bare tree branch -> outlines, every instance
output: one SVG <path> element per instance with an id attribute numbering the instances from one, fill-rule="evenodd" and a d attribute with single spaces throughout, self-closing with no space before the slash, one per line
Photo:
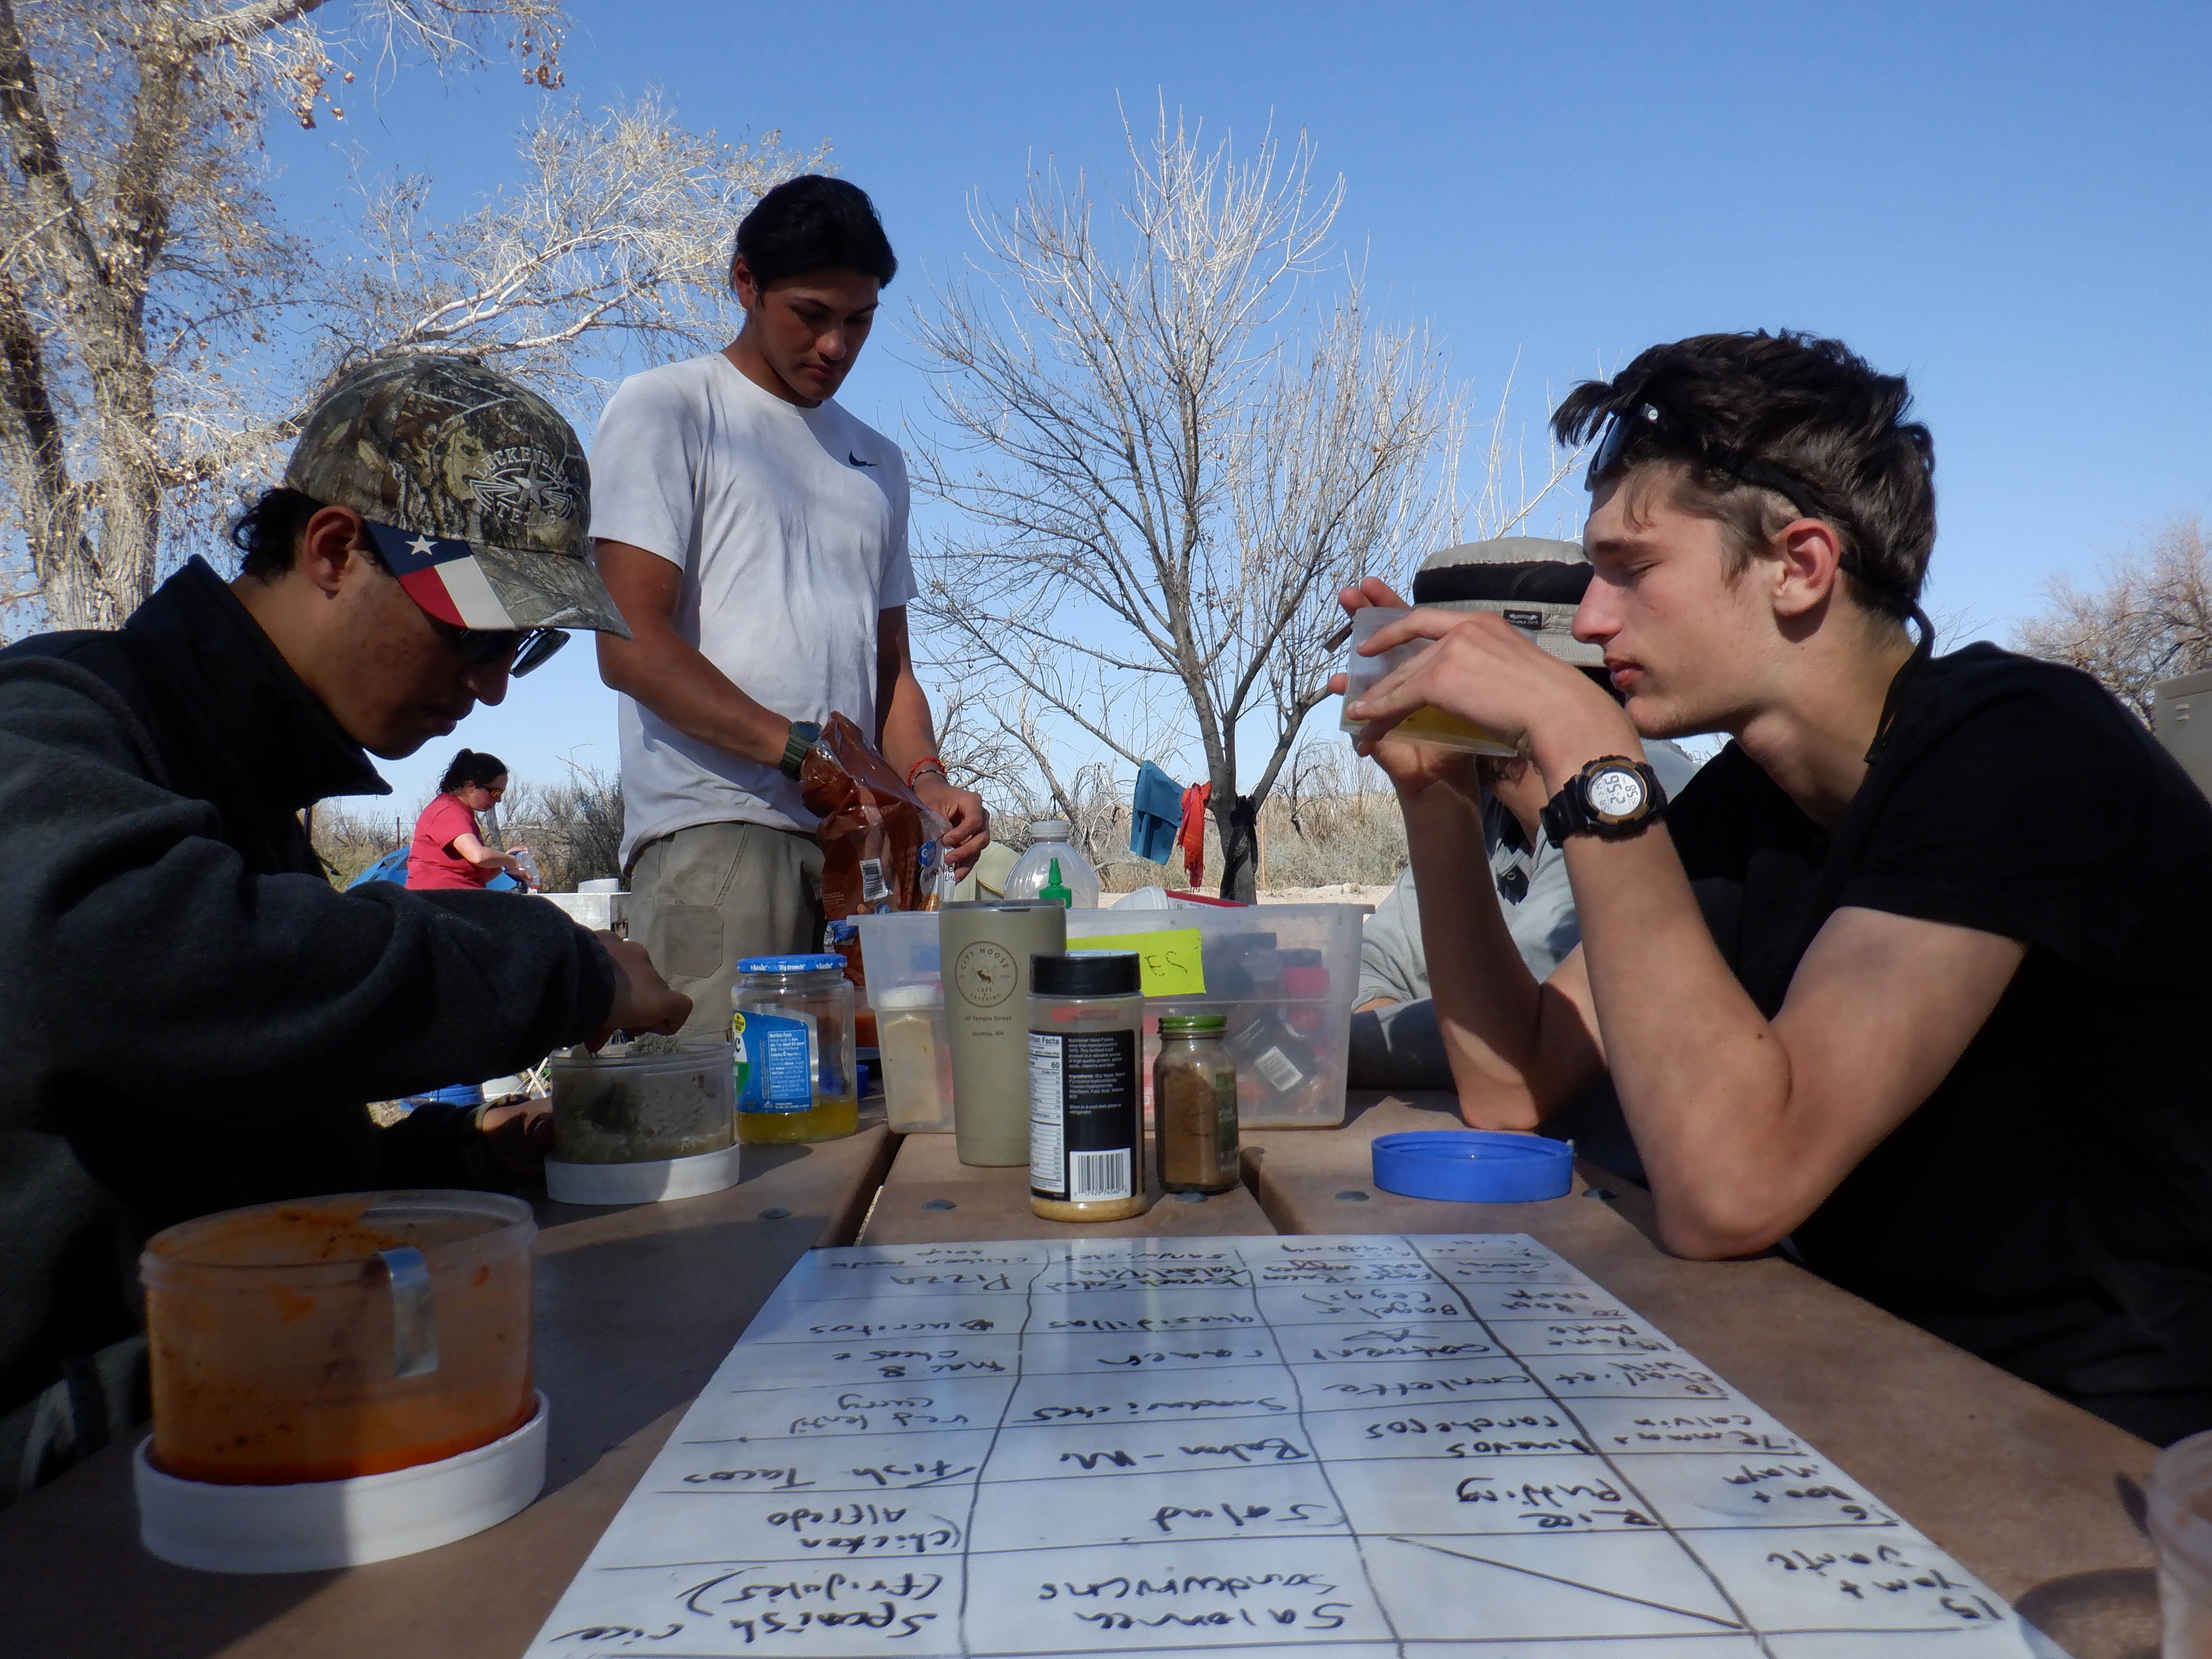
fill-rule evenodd
<path id="1" fill-rule="evenodd" d="M 357 225 L 316 238 L 283 227 L 267 194 L 262 133 L 271 113 L 343 119 L 337 95 L 359 70 L 468 69 L 506 56 L 540 88 L 556 88 L 567 19 L 555 0 L 0 0 L 0 471 L 11 488 L 0 527 L 0 585 L 11 602 L 32 582 L 49 624 L 113 627 L 241 486 L 264 477 L 318 385 L 341 364 L 398 349 L 452 350 L 490 358 L 560 400 L 596 398 L 579 364 L 585 355 L 655 360 L 718 344 L 726 330 L 721 270 L 733 222 L 769 183 L 822 159 L 785 157 L 773 137 L 740 145 L 686 131 L 657 97 L 588 118 L 566 103 L 544 109 L 521 136 L 522 178 L 511 188 L 432 214 L 428 179 L 364 182 Z"/>
<path id="2" fill-rule="evenodd" d="M 2020 628 L 2017 643 L 2026 653 L 2073 665 L 2094 676 L 2148 724 L 2155 703 L 2153 688 L 2158 682 L 2212 667 L 2212 549 L 2208 549 L 2201 519 L 2175 519 L 2155 532 L 2145 545 L 2110 555 L 2103 561 L 2103 585 L 2085 590 L 2062 576 L 2045 586 L 2044 611 Z"/>
<path id="3" fill-rule="evenodd" d="M 1285 763 L 1333 667 L 1322 648 L 1342 585 L 1431 548 L 1468 516 L 1455 497 L 1456 460 L 1468 423 L 1440 347 L 1423 328 L 1382 322 L 1368 308 L 1363 276 L 1329 248 L 1343 185 L 1316 180 L 1310 144 L 1210 145 L 1164 108 L 1149 135 L 1126 129 L 1129 174 L 1116 196 L 1095 199 L 1087 180 L 1038 169 L 1010 210 L 970 210 L 984 252 L 977 273 L 939 292 L 915 332 L 936 379 L 933 403 L 950 438 L 917 442 L 915 476 L 923 490 L 962 509 L 958 525 L 926 546 L 921 617 L 1006 696 L 1042 701 L 1063 725 L 1129 763 L 1159 756 L 1133 738 L 1115 699 L 1146 684 L 1176 686 L 1185 736 L 1202 754 L 1225 856 L 1224 894 L 1251 896 L 1254 817 Z"/>

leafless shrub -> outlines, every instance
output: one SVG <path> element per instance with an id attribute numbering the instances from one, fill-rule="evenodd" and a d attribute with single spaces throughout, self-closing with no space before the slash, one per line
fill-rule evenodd
<path id="1" fill-rule="evenodd" d="M 2212 551 L 2208 551 L 2201 519 L 2175 519 L 2155 532 L 2146 544 L 2111 555 L 2102 562 L 2102 585 L 2084 589 L 2062 575 L 2045 586 L 2044 609 L 2018 630 L 2018 647 L 2028 654 L 2073 665 L 2097 678 L 2148 724 L 2153 713 L 2152 686 L 2157 682 L 2212 667 Z"/>
<path id="2" fill-rule="evenodd" d="M 620 850 L 623 829 L 623 804 L 620 777 L 570 763 L 571 776 L 550 785 L 517 784 L 510 787 L 503 831 L 507 845 L 526 844 L 534 850 L 547 891 L 574 892 L 583 880 L 621 876 Z"/>

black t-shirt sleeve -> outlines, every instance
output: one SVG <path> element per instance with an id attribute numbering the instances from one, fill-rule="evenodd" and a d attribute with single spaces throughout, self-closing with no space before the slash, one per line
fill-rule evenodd
<path id="1" fill-rule="evenodd" d="M 2161 897 L 2203 887 L 2170 866 L 2197 827 L 2189 822 L 2188 802 L 2173 798 L 2150 736 L 2094 684 L 2039 665 L 2021 665 L 2035 672 L 2015 673 L 1923 742 L 1900 744 L 1868 781 L 1879 794 L 1862 843 L 1844 852 L 1849 865 L 1833 902 L 1975 928 L 2047 949 L 2094 973 L 2125 978 L 2155 972 L 2167 949 L 2160 944 Z"/>

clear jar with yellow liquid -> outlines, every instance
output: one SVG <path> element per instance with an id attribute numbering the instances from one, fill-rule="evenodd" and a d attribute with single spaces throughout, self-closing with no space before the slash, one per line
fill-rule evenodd
<path id="1" fill-rule="evenodd" d="M 853 986 L 843 975 L 843 957 L 827 953 L 741 958 L 732 994 L 738 1139 L 746 1146 L 828 1141 L 855 1133 L 858 1125 L 857 1064 Z"/>
<path id="2" fill-rule="evenodd" d="M 1345 668 L 1348 682 L 1342 705 L 1346 709 L 1382 678 L 1428 648 L 1434 642 L 1426 639 L 1412 641 L 1375 656 L 1362 656 L 1360 648 L 1376 631 L 1409 614 L 1409 608 L 1370 606 L 1353 612 L 1350 648 Z M 1500 757 L 1514 756 L 1515 748 L 1474 723 L 1432 707 L 1423 707 L 1407 714 L 1389 733 L 1393 738 Z M 1357 734 L 1369 723 L 1345 714 L 1340 717 L 1340 730 Z"/>

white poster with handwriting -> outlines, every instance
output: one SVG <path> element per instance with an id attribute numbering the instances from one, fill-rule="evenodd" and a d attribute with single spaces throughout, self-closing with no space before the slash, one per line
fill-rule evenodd
<path id="1" fill-rule="evenodd" d="M 932 1656 L 1310 1654 L 1316 1659 L 1816 1659 L 2057 1656 L 2005 1604 L 1836 1467 L 1557 1255 L 1522 1235 L 1034 1242 L 815 1250 L 791 1271 L 652 1465 L 530 1650 L 530 1659 L 632 1656 Z"/>

